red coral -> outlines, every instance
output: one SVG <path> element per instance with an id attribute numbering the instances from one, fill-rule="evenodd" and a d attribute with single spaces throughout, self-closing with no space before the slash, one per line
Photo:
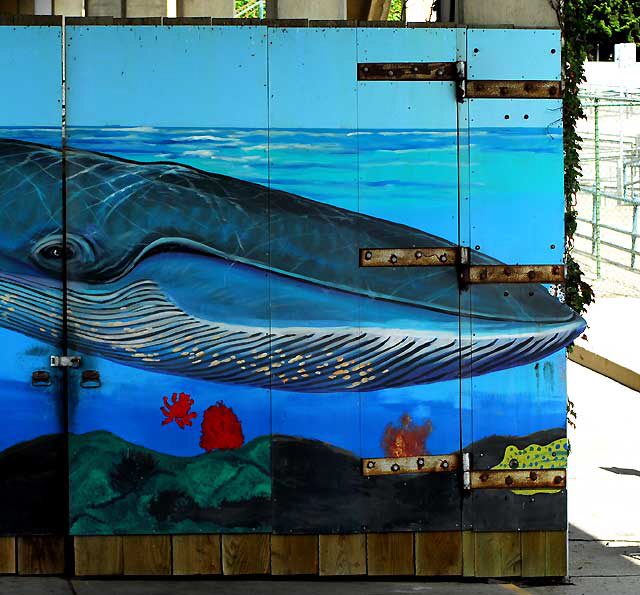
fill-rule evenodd
<path id="1" fill-rule="evenodd" d="M 179 393 L 179 398 L 176 393 L 173 393 L 171 399 L 172 403 L 170 404 L 166 396 L 163 397 L 165 407 L 160 408 L 165 417 L 161 425 L 166 425 L 174 420 L 181 429 L 184 429 L 185 425 L 192 426 L 191 419 L 197 417 L 197 413 L 189 411 L 194 402 L 187 393 Z"/>
<path id="2" fill-rule="evenodd" d="M 202 424 L 202 429 L 200 443 L 200 447 L 208 452 L 214 449 L 233 449 L 241 447 L 244 443 L 244 439 L 241 422 L 230 407 L 225 406 L 222 401 L 218 401 L 215 405 L 210 407 L 204 412 Z"/>
<path id="3" fill-rule="evenodd" d="M 390 423 L 386 426 L 382 439 L 382 447 L 387 457 L 402 457 L 415 456 L 429 454 L 426 448 L 426 441 L 432 430 L 432 422 L 428 419 L 423 425 L 419 426 L 414 424 L 411 417 L 406 413 L 400 417 L 401 426 L 397 427 Z"/>

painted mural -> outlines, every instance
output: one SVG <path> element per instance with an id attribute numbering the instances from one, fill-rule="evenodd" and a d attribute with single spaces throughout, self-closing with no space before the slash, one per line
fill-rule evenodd
<path id="1" fill-rule="evenodd" d="M 0 437 L 0 468 L 5 468 L 0 510 L 23 510 L 0 521 L 0 533 L 66 531 L 63 521 L 40 504 L 44 493 L 68 516 L 68 529 L 73 535 L 244 532 L 321 533 L 399 530 L 564 529 L 565 491 L 490 490 L 463 496 L 458 473 L 363 476 L 361 459 L 472 452 L 475 469 L 562 468 L 566 463 L 564 347 L 583 331 L 585 322 L 539 284 L 481 285 L 461 292 L 455 267 L 360 268 L 359 248 L 470 246 L 473 264 L 561 263 L 562 225 L 562 137 L 557 121 L 558 100 L 456 102 L 454 82 L 357 82 L 354 61 L 456 61 L 465 46 L 454 29 L 203 27 L 68 27 L 67 32 L 67 116 L 64 151 L 56 104 L 46 120 L 37 120 L 44 106 L 29 106 L 16 94 L 0 126 L 0 337 L 8 364 L 0 367 L 0 378 L 15 397 L 14 421 Z M 476 31 L 468 75 L 497 79 L 515 77 L 504 57 L 481 64 L 512 32 Z M 54 369 L 51 385 L 31 384 L 31 374 L 64 348 L 83 359 L 80 368 L 68 370 L 67 393 Z M 532 77 L 556 79 L 556 32 L 539 32 L 529 40 L 547 56 L 532 65 Z M 32 100 L 59 96 L 59 72 Z M 211 56 L 229 57 L 212 68 Z M 497 64 L 507 72 L 482 71 Z M 47 63 L 37 81 L 47 81 Z"/>

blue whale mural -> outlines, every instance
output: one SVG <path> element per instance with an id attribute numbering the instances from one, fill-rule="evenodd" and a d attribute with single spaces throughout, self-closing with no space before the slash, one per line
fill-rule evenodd
<path id="1" fill-rule="evenodd" d="M 537 361 L 569 344 L 585 327 L 585 321 L 537 284 L 509 285 L 507 298 L 501 285 L 473 286 L 471 299 L 461 301 L 454 267 L 388 268 L 359 268 L 358 248 L 454 246 L 450 241 L 413 228 L 322 203 L 268 187 L 170 162 L 136 162 L 82 150 L 56 148 L 8 139 L 0 141 L 1 194 L 4 233 L 0 236 L 0 326 L 50 342 L 59 342 L 63 325 L 61 273 L 67 274 L 67 334 L 70 348 L 147 370 L 214 381 L 302 392 L 366 391 L 421 384 L 486 373 Z M 59 174 L 65 161 L 67 230 L 62 231 L 63 208 Z M 474 250 L 471 257 L 476 264 L 498 264 L 495 259 Z M 471 324 L 472 336 L 460 335 L 461 316 Z"/>

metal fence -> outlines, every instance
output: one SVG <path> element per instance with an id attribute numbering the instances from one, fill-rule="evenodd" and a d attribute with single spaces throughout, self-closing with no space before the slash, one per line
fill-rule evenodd
<path id="1" fill-rule="evenodd" d="M 603 262 L 618 269 L 640 273 L 640 245 L 638 230 L 638 208 L 640 204 L 640 95 L 628 92 L 612 91 L 583 95 L 582 99 L 587 115 L 587 122 L 581 126 L 582 145 L 581 160 L 582 171 L 581 190 L 577 196 L 578 226 L 575 243 L 575 249 L 579 259 L 592 267 L 597 278 L 602 276 Z"/>

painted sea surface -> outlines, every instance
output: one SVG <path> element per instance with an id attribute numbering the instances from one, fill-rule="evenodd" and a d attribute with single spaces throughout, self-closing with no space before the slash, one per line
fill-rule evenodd
<path id="1" fill-rule="evenodd" d="M 173 161 L 286 190 L 306 197 L 410 225 L 456 242 L 458 238 L 457 201 L 457 137 L 455 131 L 402 131 L 258 130 L 120 128 L 100 129 L 70 129 L 68 145 L 141 161 Z M 87 356 L 83 367 L 99 369 L 104 383 L 100 391 L 82 390 L 74 394 L 69 428 L 76 435 L 103 429 L 131 442 L 167 455 L 188 456 L 201 454 L 199 424 L 204 409 L 222 399 L 241 419 L 246 443 L 270 433 L 315 438 L 365 457 L 382 456 L 381 437 L 385 427 L 406 412 L 419 424 L 431 418 L 434 428 L 427 445 L 431 452 L 450 452 L 460 449 L 460 384 L 456 381 L 366 393 L 312 395 L 225 385 L 156 374 Z M 508 217 L 518 203 L 510 235 L 491 237 L 491 256 L 508 261 L 530 262 L 539 260 L 529 247 L 527 221 L 558 199 L 555 195 L 527 197 L 521 178 L 534 157 L 538 176 L 557 175 L 558 131 L 502 128 L 473 131 L 473 153 L 490 160 L 501 176 L 500 191 L 483 191 L 487 183 L 480 176 L 472 180 L 474 204 L 493 205 Z M 495 373 L 473 380 L 473 439 L 491 435 L 522 435 L 564 425 L 564 354 L 556 354 L 542 362 Z M 30 372 L 43 366 L 50 347 L 3 329 L 0 340 L 20 357 L 4 360 L 21 362 L 0 370 L 5 385 L 21 398 L 11 406 L 16 423 L 0 436 L 0 448 L 61 429 L 59 394 L 30 387 Z M 195 401 L 193 411 L 200 413 L 192 428 L 180 429 L 175 423 L 162 426 L 161 399 L 175 392 L 188 392 Z M 42 129 L 0 129 L 0 136 L 59 146 L 58 131 Z M 519 201 L 511 200 L 517 190 Z"/>

